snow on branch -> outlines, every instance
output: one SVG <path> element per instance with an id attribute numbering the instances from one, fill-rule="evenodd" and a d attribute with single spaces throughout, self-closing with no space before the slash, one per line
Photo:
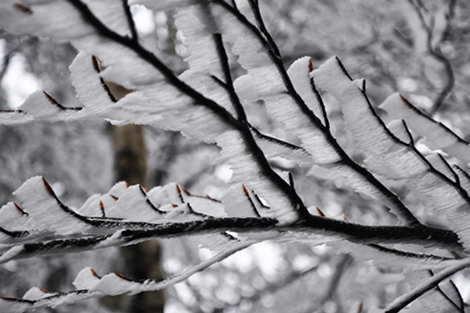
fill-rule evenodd
<path id="1" fill-rule="evenodd" d="M 201 242 L 205 242 L 208 248 L 215 250 L 221 250 L 228 247 L 233 243 L 249 239 L 251 234 L 266 234 L 270 237 L 273 230 L 278 240 L 288 240 L 305 234 L 307 241 L 320 242 L 344 238 L 354 242 L 370 242 L 391 243 L 395 242 L 424 243 L 433 242 L 437 246 L 459 249 L 459 244 L 451 233 L 436 229 L 428 233 L 421 233 L 405 227 L 382 226 L 374 227 L 314 216 L 310 216 L 303 226 L 280 226 L 277 219 L 262 216 L 271 209 L 259 207 L 252 212 L 252 216 L 238 217 L 227 216 L 223 203 L 209 197 L 193 195 L 175 183 L 160 187 L 155 187 L 147 192 L 139 186 L 129 186 L 121 182 L 112 187 L 107 194 L 91 196 L 80 208 L 72 209 L 61 201 L 44 178 L 34 177 L 25 182 L 14 194 L 19 201 L 5 204 L 0 210 L 0 240 L 3 245 L 0 251 L 0 262 L 40 255 L 56 254 L 132 244 L 155 237 L 165 238 L 195 234 L 209 237 L 201 237 Z M 242 236 L 237 238 L 223 234 L 227 231 L 239 232 Z M 247 205 L 251 195 L 247 193 Z"/>
<path id="2" fill-rule="evenodd" d="M 359 148 L 368 156 L 364 162 L 370 170 L 385 177 L 396 180 L 408 180 L 412 182 L 411 188 L 421 193 L 429 200 L 428 204 L 430 209 L 435 210 L 447 218 L 450 223 L 447 226 L 458 234 L 461 241 L 467 250 L 470 246 L 470 230 L 468 226 L 470 222 L 470 216 L 466 213 L 470 207 L 470 198 L 467 191 L 461 184 L 457 173 L 447 164 L 445 160 L 436 155 L 427 158 L 416 149 L 413 139 L 406 124 L 392 122 L 388 127 L 375 112 L 366 94 L 364 81 L 353 81 L 338 58 L 332 58 L 313 73 L 316 82 L 321 88 L 335 96 L 341 104 L 346 125 L 357 141 Z"/>
<path id="3" fill-rule="evenodd" d="M 106 194 L 93 196 L 85 202 L 83 206 L 74 210 L 63 203 L 56 195 L 48 183 L 41 177 L 33 177 L 14 193 L 19 203 L 10 203 L 0 208 L 1 242 L 3 246 L 0 255 L 0 262 L 41 255 L 58 254 L 132 244 L 155 237 L 164 238 L 187 235 L 193 235 L 206 247 L 220 252 L 214 257 L 174 277 L 161 281 L 132 281 L 120 275 L 111 273 L 101 278 L 91 269 L 85 269 L 77 275 L 75 282 L 77 290 L 65 293 L 50 293 L 37 288 L 32 289 L 21 299 L 6 297 L 1 298 L 0 305 L 6 312 L 19 312 L 48 306 L 52 307 L 89 298 L 126 293 L 134 294 L 139 292 L 161 289 L 180 281 L 241 249 L 261 240 L 272 239 L 282 241 L 302 241 L 316 244 L 337 241 L 343 238 L 360 243 L 374 242 L 391 243 L 396 242 L 425 243 L 430 241 L 428 234 L 417 233 L 406 227 L 369 227 L 330 219 L 311 216 L 303 227 L 295 226 L 280 226 L 277 220 L 264 217 L 231 218 L 226 216 L 221 202 L 204 196 L 195 196 L 176 184 L 156 187 L 147 192 L 139 186 L 128 186 L 124 183 L 118 183 Z M 434 238 L 435 244 L 458 249 L 454 238 L 449 238 L 443 233 L 440 238 Z M 421 259 L 421 267 L 435 268 L 444 266 L 445 262 L 437 262 L 431 257 Z M 396 258 L 412 259 L 413 255 L 403 255 L 392 253 Z M 231 231 L 230 236 L 224 231 Z"/>
<path id="4" fill-rule="evenodd" d="M 394 119 L 401 119 L 405 120 L 410 128 L 419 135 L 425 137 L 425 142 L 433 149 L 440 149 L 466 163 L 470 163 L 470 150 L 469 143 L 460 137 L 445 125 L 433 119 L 427 115 L 401 95 L 395 93 L 387 98 L 379 107 L 384 110 Z"/>
<path id="5" fill-rule="evenodd" d="M 257 1 L 159 1 L 133 0 L 131 4 L 143 4 L 156 11 L 177 8 L 175 23 L 185 37 L 190 55 L 186 60 L 189 68 L 178 76 L 153 53 L 141 45 L 128 5 L 122 2 L 105 0 L 29 1 L 25 4 L 7 0 L 0 6 L 0 26 L 14 32 L 48 37 L 57 41 L 70 41 L 80 52 L 70 67 L 72 83 L 82 106 L 69 108 L 44 91 L 34 92 L 17 111 L 0 111 L 0 124 L 17 124 L 38 121 L 61 121 L 97 117 L 108 120 L 117 125 L 140 124 L 183 133 L 190 137 L 220 147 L 221 162 L 231 165 L 233 173 L 226 196 L 221 200 L 193 195 L 178 184 L 159 186 L 147 191 L 140 187 L 117 183 L 107 194 L 91 196 L 80 208 L 71 208 L 62 202 L 44 178 L 34 177 L 25 182 L 14 194 L 18 201 L 6 204 L 0 210 L 0 262 L 42 255 L 59 254 L 133 244 L 150 239 L 190 235 L 219 254 L 177 276 L 161 281 L 133 281 L 114 273 L 101 277 L 91 268 L 84 269 L 75 280 L 77 290 L 65 293 L 49 293 L 34 287 L 21 299 L 6 297 L 0 299 L 1 311 L 17 312 L 61 305 L 92 297 L 157 290 L 178 282 L 242 249 L 262 240 L 270 239 L 282 242 L 302 242 L 314 245 L 328 243 L 357 258 L 385 263 L 397 260 L 403 267 L 436 270 L 436 275 L 392 304 L 389 312 L 397 311 L 453 273 L 466 267 L 470 240 L 469 194 L 470 177 L 462 168 L 453 166 L 441 155 L 424 156 L 415 146 L 411 131 L 431 133 L 428 139 L 445 150 L 449 131 L 428 118 L 421 128 L 416 125 L 424 118 L 419 112 L 405 113 L 406 118 L 386 125 L 375 111 L 367 96 L 364 80 L 353 80 L 339 59 L 334 57 L 315 70 L 309 57 L 300 58 L 286 70 L 279 50 L 264 23 Z M 303 167 L 319 165 L 343 176 L 350 188 L 379 201 L 398 217 L 402 225 L 365 225 L 316 215 L 315 205 L 309 209 L 297 191 L 291 174 L 274 170 L 269 161 L 274 156 L 282 156 Z M 362 165 L 353 160 L 338 143 L 331 131 L 323 91 L 332 94 L 341 105 L 346 127 L 352 132 L 359 148 L 367 157 Z M 445 216 L 449 222 L 440 228 L 427 225 L 382 180 L 405 181 L 430 201 L 424 203 L 429 210 Z M 285 131 L 299 137 L 299 145 L 264 134 L 252 125 L 246 109 L 252 101 L 263 101 L 271 118 L 282 123 Z M 392 244 L 406 244 L 425 248 L 430 246 L 456 251 L 456 258 L 397 249 Z M 118 101 L 110 92 L 106 80 L 118 83 L 133 91 Z M 398 101 L 403 110 L 413 108 L 402 98 L 401 103 L 395 95 L 382 106 L 397 118 L 404 117 L 389 103 Z M 452 133 L 451 152 L 462 158 L 463 141 Z M 233 55 L 244 72 L 242 76 L 235 77 L 232 62 Z"/>
<path id="6" fill-rule="evenodd" d="M 238 251 L 247 247 L 253 243 L 239 243 L 232 247 L 175 276 L 158 281 L 150 279 L 143 281 L 133 281 L 119 274 L 111 273 L 101 277 L 91 268 L 85 268 L 78 274 L 73 283 L 77 290 L 59 293 L 49 292 L 41 288 L 33 287 L 22 298 L 4 297 L 0 298 L 0 309 L 4 312 L 23 312 L 40 308 L 49 307 L 53 308 L 68 303 L 72 303 L 81 301 L 95 297 L 102 297 L 107 295 L 114 296 L 122 294 L 134 295 L 141 292 L 159 290 L 167 287 L 182 281 L 212 265 L 224 259 Z"/>

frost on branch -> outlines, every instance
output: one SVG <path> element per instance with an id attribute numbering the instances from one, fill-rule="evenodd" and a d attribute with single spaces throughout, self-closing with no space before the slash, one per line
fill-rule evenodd
<path id="1" fill-rule="evenodd" d="M 398 180 L 407 180 L 412 182 L 413 189 L 423 195 L 429 208 L 437 211 L 447 218 L 450 223 L 446 226 L 456 232 L 465 248 L 470 249 L 470 230 L 468 226 L 470 222 L 470 215 L 466 213 L 470 207 L 470 199 L 467 191 L 460 182 L 460 177 L 456 169 L 452 168 L 442 157 L 435 155 L 426 157 L 419 152 L 414 145 L 414 140 L 406 124 L 394 121 L 387 126 L 375 113 L 365 93 L 365 83 L 351 80 L 340 61 L 336 58 L 332 58 L 313 73 L 318 86 L 335 96 L 341 104 L 345 123 L 357 141 L 360 148 L 367 156 L 364 162 L 370 170 L 389 179 Z"/>
<path id="2" fill-rule="evenodd" d="M 143 4 L 156 11 L 177 8 L 176 25 L 185 37 L 190 55 L 186 60 L 189 68 L 178 76 L 154 54 L 140 44 L 137 32 L 122 9 L 126 2 L 106 0 L 30 1 L 24 4 L 6 0 L 0 11 L 0 25 L 14 32 L 45 36 L 57 41 L 70 41 L 80 52 L 70 67 L 73 85 L 82 107 L 69 108 L 44 91 L 34 92 L 17 111 L 0 112 L 0 124 L 15 124 L 38 121 L 60 121 L 96 117 L 105 119 L 116 125 L 139 124 L 182 133 L 189 137 L 220 148 L 220 161 L 230 166 L 233 172 L 227 193 L 221 201 L 192 194 L 177 184 L 170 184 L 148 190 L 118 182 L 107 194 L 91 196 L 82 207 L 73 209 L 63 203 L 42 177 L 30 178 L 14 194 L 18 202 L 7 203 L 0 211 L 0 262 L 40 255 L 48 255 L 132 244 L 155 237 L 164 238 L 191 234 L 198 242 L 219 253 L 195 267 L 164 281 L 133 281 L 114 273 L 100 277 L 91 267 L 81 271 L 75 281 L 76 291 L 54 294 L 33 287 L 22 299 L 1 298 L 1 310 L 16 312 L 78 301 L 86 298 L 154 290 L 167 287 L 251 244 L 268 239 L 284 242 L 301 242 L 313 245 L 326 243 L 361 260 L 373 260 L 377 266 L 392 266 L 391 262 L 399 264 L 400 270 L 417 270 L 417 276 L 409 279 L 412 291 L 392 304 L 392 310 L 432 289 L 434 282 L 468 263 L 466 256 L 470 247 L 469 176 L 462 168 L 454 167 L 440 154 L 424 155 L 415 147 L 413 133 L 434 130 L 428 139 L 445 151 L 448 131 L 428 119 L 425 130 L 413 125 L 423 117 L 418 114 L 407 114 L 407 119 L 393 121 L 386 125 L 375 111 L 367 96 L 365 81 L 352 79 L 338 58 L 332 58 L 316 70 L 310 57 L 299 58 L 286 70 L 277 47 L 265 27 L 256 1 L 130 1 L 134 4 Z M 321 166 L 346 179 L 345 185 L 373 199 L 376 209 L 385 208 L 398 217 L 386 225 L 375 226 L 329 218 L 312 203 L 305 203 L 297 191 L 294 176 L 272 166 L 273 158 L 280 156 L 302 167 Z M 329 93 L 340 103 L 345 125 L 352 134 L 366 159 L 360 164 L 347 154 L 332 134 L 323 93 Z M 247 108 L 255 102 L 262 102 L 269 117 L 281 123 L 285 132 L 300 139 L 294 143 L 268 135 L 251 124 Z M 386 185 L 390 182 L 408 184 L 410 190 L 420 195 L 429 213 L 420 214 L 414 206 L 409 207 Z M 105 81 L 116 82 L 133 91 L 118 101 L 110 92 Z M 450 151 L 466 151 L 463 142 L 453 136 Z M 388 107 L 398 99 L 391 97 L 383 106 L 398 118 L 403 117 Z M 436 215 L 445 217 L 445 221 L 430 221 Z M 429 269 L 440 278 L 429 278 Z M 429 247 L 444 249 L 429 252 Z M 235 74 L 236 65 L 243 69 Z"/>
<path id="3" fill-rule="evenodd" d="M 2 246 L 0 253 L 0 262 L 4 263 L 10 260 L 35 256 L 104 248 L 106 247 L 131 244 L 154 237 L 171 237 L 193 232 L 199 232 L 195 239 L 211 250 L 221 251 L 213 257 L 194 267 L 175 276 L 162 281 L 133 282 L 119 274 L 110 274 L 100 277 L 91 269 L 85 269 L 79 273 L 74 283 L 78 290 L 67 293 L 49 293 L 35 287 L 24 295 L 23 299 L 5 298 L 0 299 L 1 312 L 17 312 L 47 306 L 55 306 L 93 297 L 126 293 L 134 294 L 140 292 L 161 289 L 180 281 L 239 250 L 248 246 L 257 241 L 249 238 L 250 231 L 246 232 L 239 238 L 224 232 L 223 228 L 231 225 L 230 230 L 253 226 L 251 232 L 258 233 L 262 228 L 273 226 L 277 220 L 269 219 L 227 219 L 221 202 L 205 196 L 196 196 L 191 194 L 181 186 L 174 184 L 154 188 L 147 192 L 141 186 L 128 186 L 124 183 L 117 183 L 107 194 L 91 196 L 82 207 L 75 210 L 67 206 L 58 199 L 51 187 L 42 177 L 33 177 L 22 185 L 14 194 L 19 201 L 4 205 L 0 210 L 0 239 Z"/>
<path id="4" fill-rule="evenodd" d="M 380 108 L 384 109 L 394 119 L 401 119 L 405 120 L 411 129 L 417 133 L 417 134 L 426 138 L 426 144 L 435 149 L 440 149 L 466 163 L 470 163 L 470 150 L 469 143 L 464 140 L 443 124 L 432 119 L 416 107 L 402 96 L 397 93 L 388 97 L 385 102 L 380 105 Z"/>

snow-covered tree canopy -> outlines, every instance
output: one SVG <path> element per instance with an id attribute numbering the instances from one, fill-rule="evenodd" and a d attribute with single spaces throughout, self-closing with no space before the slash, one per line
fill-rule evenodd
<path id="1" fill-rule="evenodd" d="M 94 297 L 158 290 L 179 282 L 242 249 L 262 241 L 301 242 L 313 245 L 327 244 L 360 260 L 369 261 L 380 267 L 392 266 L 407 274 L 405 279 L 410 288 L 385 308 L 365 307 L 369 311 L 398 312 L 416 299 L 433 312 L 444 312 L 450 308 L 463 312 L 464 306 L 458 290 L 446 278 L 470 266 L 470 213 L 470 177 L 462 165 L 469 162 L 470 149 L 467 143 L 448 128 L 428 117 L 401 95 L 393 94 L 380 106 L 392 119 L 387 123 L 379 116 L 367 95 L 365 80 L 352 78 L 339 58 L 333 56 L 317 68 L 310 57 L 301 57 L 286 70 L 279 50 L 264 23 L 257 0 L 183 0 L 175 1 L 123 0 L 3 0 L 0 6 L 0 26 L 10 32 L 46 37 L 58 42 L 69 42 L 80 51 L 70 67 L 72 83 L 82 107 L 70 107 L 57 101 L 46 91 L 38 91 L 30 95 L 19 109 L 0 112 L 0 124 L 11 125 L 44 121 L 65 121 L 100 117 L 115 125 L 138 124 L 184 133 L 187 137 L 220 147 L 220 162 L 228 164 L 233 172 L 226 195 L 220 200 L 193 194 L 175 183 L 148 189 L 119 182 L 108 193 L 92 196 L 80 208 L 72 209 L 61 201 L 44 177 L 32 177 L 13 193 L 15 199 L 0 209 L 0 262 L 45 255 L 61 254 L 133 244 L 153 238 L 192 236 L 203 246 L 219 253 L 197 266 L 168 279 L 135 281 L 114 273 L 100 276 L 91 268 L 84 268 L 73 282 L 77 290 L 54 293 L 33 287 L 22 298 L 0 297 L 0 311 L 5 312 L 22 312 L 43 307 L 54 307 Z M 371 225 L 366 222 L 327 217 L 315 203 L 307 203 L 296 189 L 295 177 L 292 173 L 273 168 L 271 161 L 277 158 L 287 160 L 302 169 L 320 167 L 341 178 L 349 188 L 380 205 L 382 215 L 395 215 L 390 225 Z M 140 42 L 130 9 L 131 5 L 143 5 L 153 11 L 176 10 L 175 22 L 185 39 L 190 55 L 186 60 L 189 69 L 178 75 Z M 338 142 L 330 124 L 328 101 L 336 101 L 340 104 L 344 122 L 365 158 L 362 163 L 353 159 Z M 249 107 L 262 102 L 270 119 L 280 124 L 289 136 L 278 138 L 267 134 L 250 123 Z M 426 206 L 424 212 L 402 200 L 389 186 L 407 186 Z M 105 81 L 115 82 L 133 91 L 118 101 L 111 94 Z M 415 137 L 427 137 L 423 144 L 441 152 L 423 153 L 415 143 Z M 428 216 L 441 216 L 431 225 Z M 438 292 L 446 297 L 433 297 Z"/>

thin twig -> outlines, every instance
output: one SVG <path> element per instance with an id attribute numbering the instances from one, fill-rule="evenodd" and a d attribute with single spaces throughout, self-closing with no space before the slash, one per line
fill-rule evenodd
<path id="1" fill-rule="evenodd" d="M 413 253 L 411 252 L 394 249 L 389 248 L 378 244 L 370 244 L 366 246 L 368 246 L 381 252 L 391 254 L 402 257 L 426 260 L 447 261 L 455 260 L 459 258 L 452 258 L 433 255 L 429 254 L 419 253 Z"/>
<path id="2" fill-rule="evenodd" d="M 268 31 L 266 27 L 260 11 L 259 4 L 258 0 L 251 0 L 247 1 L 249 2 L 259 28 L 264 36 L 266 37 L 267 41 L 268 42 L 271 49 L 279 60 L 281 60 L 281 55 L 279 50 L 269 31 Z"/>
<path id="3" fill-rule="evenodd" d="M 234 88 L 233 83 L 231 72 L 225 47 L 224 46 L 221 34 L 215 33 L 217 34 L 213 34 L 213 37 L 216 48 L 221 66 L 224 75 L 226 90 L 228 91 L 231 102 L 236 112 L 238 120 L 241 122 L 247 122 L 247 117 L 242 104 Z"/>
<path id="4" fill-rule="evenodd" d="M 129 29 L 131 33 L 131 38 L 134 42 L 138 43 L 138 33 L 136 29 L 135 21 L 134 20 L 131 12 L 130 7 L 127 2 L 129 0 L 122 0 L 123 8 L 126 15 L 127 20 L 128 20 Z"/>
<path id="5" fill-rule="evenodd" d="M 470 266 L 470 260 L 464 259 L 456 265 L 445 269 L 440 272 L 413 289 L 409 292 L 399 297 L 392 302 L 386 309 L 385 313 L 396 313 L 398 312 L 425 293 L 434 288 L 441 282 L 445 279 L 458 272 Z"/>
<path id="6" fill-rule="evenodd" d="M 320 302 L 319 307 L 321 307 L 333 297 L 340 283 L 340 281 L 343 275 L 350 265 L 352 263 L 353 259 L 350 255 L 343 255 L 340 260 L 336 265 L 335 268 L 335 272 L 332 278 L 331 278 L 329 286 L 324 296 Z"/>
<path id="7" fill-rule="evenodd" d="M 326 109 L 326 107 L 323 100 L 316 87 L 313 76 L 310 79 L 310 84 L 312 91 L 313 92 L 322 111 L 325 127 L 325 128 L 329 130 L 330 128 L 329 120 L 328 117 Z"/>
<path id="8" fill-rule="evenodd" d="M 428 24 L 422 11 L 425 7 L 420 3 L 415 3 L 414 1 L 410 0 L 410 2 L 420 20 L 421 24 L 427 35 L 427 49 L 429 54 L 435 59 L 443 65 L 447 76 L 447 81 L 444 87 L 434 101 L 433 105 L 429 111 L 432 114 L 436 113 L 441 107 L 443 105 L 444 101 L 451 92 L 455 83 L 455 77 L 453 68 L 450 60 L 446 57 L 432 45 L 434 25 L 433 20 Z M 451 0 L 449 3 L 449 12 L 446 27 L 441 38 L 437 44 L 437 48 L 450 33 L 452 29 L 451 20 L 454 14 L 456 0 Z"/>
<path id="9" fill-rule="evenodd" d="M 441 294 L 450 304 L 453 307 L 460 313 L 464 313 L 464 308 L 463 306 L 461 307 L 454 302 L 442 289 L 438 284 L 435 288 L 439 294 Z M 431 276 L 434 276 L 434 274 L 432 270 L 428 270 Z M 450 285 L 451 283 L 453 287 L 454 286 L 452 281 L 449 281 Z"/>

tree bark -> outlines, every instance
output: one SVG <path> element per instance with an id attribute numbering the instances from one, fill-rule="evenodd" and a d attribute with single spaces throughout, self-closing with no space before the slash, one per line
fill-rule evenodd
<path id="1" fill-rule="evenodd" d="M 125 181 L 130 184 L 139 184 L 146 188 L 150 188 L 147 167 L 147 152 L 144 137 L 144 130 L 142 126 L 138 125 L 127 125 L 120 127 L 112 127 L 112 135 L 115 152 L 115 158 L 114 162 L 116 181 Z M 130 279 L 145 279 L 149 278 L 158 279 L 163 279 L 164 277 L 161 265 L 161 248 L 160 243 L 156 240 L 151 240 L 139 244 L 120 248 L 124 267 L 123 271 Z M 141 293 L 135 296 L 122 298 L 117 301 L 118 306 L 125 312 L 134 313 L 161 313 L 164 311 L 165 297 L 165 291 L 158 291 Z M 108 82 L 109 89 L 116 99 L 122 98 L 130 91 L 118 85 Z"/>

